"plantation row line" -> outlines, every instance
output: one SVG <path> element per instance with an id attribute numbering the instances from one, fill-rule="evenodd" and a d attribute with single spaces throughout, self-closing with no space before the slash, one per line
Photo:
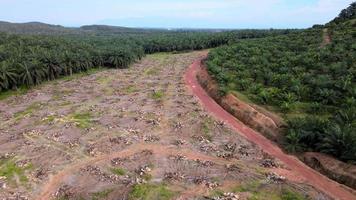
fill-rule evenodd
<path id="1" fill-rule="evenodd" d="M 301 32 L 297 32 L 286 35 L 268 37 L 241 41 L 235 44 L 222 47 L 211 51 L 207 63 L 210 74 L 219 82 L 222 94 L 232 91 L 241 93 L 249 99 L 268 108 L 280 113 L 285 118 L 289 125 L 285 134 L 285 145 L 287 150 L 294 152 L 315 151 L 326 153 L 348 162 L 356 162 L 356 28 L 356 3 L 348 8 L 340 16 L 349 16 L 349 18 L 340 17 L 325 26 L 318 26 Z M 326 29 L 332 39 L 331 44 L 323 45 L 323 33 Z"/>
<path id="2" fill-rule="evenodd" d="M 120 34 L 112 36 L 98 35 L 100 36 L 81 35 L 73 36 L 49 36 L 11 35 L 0 32 L 0 92 L 6 90 L 15 89 L 21 86 L 28 86 L 37 85 L 44 81 L 51 80 L 64 76 L 69 76 L 74 73 L 83 72 L 95 67 L 126 68 L 133 62 L 140 59 L 146 54 L 158 52 L 167 52 L 189 50 L 196 50 L 216 47 L 236 40 L 242 38 L 253 38 L 290 32 L 289 31 L 279 30 L 263 30 L 259 31 L 249 30 L 226 32 L 219 33 L 203 32 L 164 32 L 144 33 Z"/>

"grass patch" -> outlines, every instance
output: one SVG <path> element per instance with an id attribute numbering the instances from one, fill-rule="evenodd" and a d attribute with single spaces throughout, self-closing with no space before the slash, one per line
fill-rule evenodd
<path id="1" fill-rule="evenodd" d="M 111 168 L 111 170 L 110 168 L 111 172 L 117 175 L 121 176 L 126 174 L 126 170 L 122 168 Z"/>
<path id="2" fill-rule="evenodd" d="M 201 128 L 202 132 L 204 136 L 207 140 L 212 141 L 213 135 L 212 137 L 211 131 L 211 127 L 213 123 L 213 121 L 209 118 L 207 119 L 202 123 Z"/>
<path id="3" fill-rule="evenodd" d="M 96 79 L 96 80 L 99 84 L 104 85 L 108 85 L 112 80 L 112 79 L 105 76 L 101 76 Z"/>
<path id="4" fill-rule="evenodd" d="M 261 185 L 262 184 L 260 180 L 253 180 L 253 181 L 240 185 L 232 190 L 234 191 L 232 192 L 254 192 L 259 190 L 259 188 Z"/>
<path id="5" fill-rule="evenodd" d="M 48 116 L 42 119 L 42 122 L 46 123 L 50 123 L 55 121 L 56 117 L 55 115 L 48 115 Z"/>
<path id="6" fill-rule="evenodd" d="M 157 75 L 159 72 L 159 70 L 155 68 L 150 68 L 144 71 L 144 75 L 152 76 L 153 75 Z"/>
<path id="7" fill-rule="evenodd" d="M 84 128 L 89 128 L 91 126 L 92 122 L 92 115 L 88 112 L 84 112 L 86 113 L 77 113 L 73 114 L 68 117 L 70 122 L 73 122 L 77 127 Z"/>
<path id="8" fill-rule="evenodd" d="M 211 190 L 210 197 L 218 197 L 223 196 L 225 192 L 219 189 L 216 189 L 212 191 Z"/>
<path id="9" fill-rule="evenodd" d="M 164 96 L 164 92 L 162 91 L 154 91 L 151 96 L 152 99 L 157 100 L 161 100 Z"/>
<path id="10" fill-rule="evenodd" d="M 130 85 L 132 86 L 129 86 L 125 88 L 124 89 L 123 91 L 128 94 L 134 93 L 139 91 L 138 90 L 134 85 Z"/>
<path id="11" fill-rule="evenodd" d="M 1 92 L 0 93 L 0 100 L 3 100 L 11 96 L 23 95 L 24 94 L 27 92 L 28 92 L 29 88 L 24 86 L 22 87 L 21 87 L 15 90 L 9 90 Z"/>
<path id="12" fill-rule="evenodd" d="M 39 109 L 40 109 L 40 104 L 38 103 L 34 103 L 30 105 L 23 111 L 22 111 L 15 113 L 14 117 L 15 117 L 16 120 L 18 120 L 27 116 L 29 116 L 35 111 Z"/>
<path id="13" fill-rule="evenodd" d="M 259 180 L 253 180 L 255 181 L 248 182 L 238 186 L 232 189 L 232 192 L 236 193 L 245 192 L 250 192 L 252 196 L 247 200 L 306 200 L 306 198 L 300 194 L 296 192 L 286 188 L 279 189 L 265 185 Z"/>
<path id="14" fill-rule="evenodd" d="M 169 190 L 165 185 L 161 184 L 142 184 L 138 185 L 135 185 L 129 195 L 129 199 L 132 200 L 167 200 L 172 199 L 175 195 L 175 193 Z"/>
<path id="15" fill-rule="evenodd" d="M 0 176 L 6 177 L 6 180 L 10 182 L 14 182 L 16 181 L 15 178 L 18 178 L 19 181 L 23 183 L 27 182 L 28 180 L 28 179 L 25 174 L 25 171 L 30 169 L 33 167 L 32 164 L 30 164 L 24 167 L 18 167 L 15 162 L 11 159 L 5 159 L 0 161 Z"/>
<path id="16" fill-rule="evenodd" d="M 152 180 L 153 176 L 150 174 L 145 174 L 141 177 L 146 181 L 148 181 Z"/>
<path id="17" fill-rule="evenodd" d="M 107 189 L 105 190 L 93 193 L 92 196 L 92 200 L 98 200 L 107 198 L 110 193 L 114 191 L 113 189 Z"/>
<path id="18" fill-rule="evenodd" d="M 284 200 L 306 200 L 306 198 L 300 194 L 293 191 L 292 190 L 284 189 L 282 192 L 282 194 L 281 199 Z"/>
<path id="19" fill-rule="evenodd" d="M 99 68 L 92 68 L 84 72 L 77 73 L 73 74 L 70 76 L 65 76 L 58 79 L 58 81 L 68 81 L 79 78 L 90 75 L 94 74 L 101 71 L 105 70 L 105 68 L 97 67 Z"/>

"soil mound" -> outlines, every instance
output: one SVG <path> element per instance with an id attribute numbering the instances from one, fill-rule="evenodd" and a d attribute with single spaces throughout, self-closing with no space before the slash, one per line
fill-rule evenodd
<path id="1" fill-rule="evenodd" d="M 354 189 L 356 189 L 356 166 L 354 165 L 348 164 L 321 153 L 312 152 L 308 152 L 308 153 L 303 154 L 303 159 L 306 164 L 322 173 L 326 175 L 330 178 L 348 186 Z"/>

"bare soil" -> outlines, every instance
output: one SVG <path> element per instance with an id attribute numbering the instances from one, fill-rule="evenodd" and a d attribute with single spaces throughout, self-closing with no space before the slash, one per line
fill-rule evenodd
<path id="1" fill-rule="evenodd" d="M 33 199 L 37 200 L 64 199 L 128 199 L 135 184 L 164 184 L 169 190 L 174 191 L 174 199 L 205 199 L 218 190 L 226 192 L 236 191 L 242 199 L 260 195 L 260 192 L 277 196 L 281 195 L 284 189 L 292 190 L 312 199 L 330 199 L 307 183 L 303 183 L 296 177 L 285 180 L 278 173 L 288 177 L 289 171 L 282 162 L 271 157 L 228 125 L 210 116 L 187 87 L 183 78 L 187 67 L 196 60 L 206 55 L 206 51 L 178 54 L 156 54 L 148 56 L 128 69 L 118 70 L 106 70 L 79 78 L 51 82 L 31 90 L 23 95 L 10 97 L 0 102 L 0 199 Z M 258 188 L 254 191 L 249 187 L 242 189 L 243 185 L 253 185 Z"/>
<path id="2" fill-rule="evenodd" d="M 324 29 L 323 30 L 323 40 L 321 44 L 321 47 L 324 47 L 332 42 L 331 37 L 327 28 L 326 28 Z"/>

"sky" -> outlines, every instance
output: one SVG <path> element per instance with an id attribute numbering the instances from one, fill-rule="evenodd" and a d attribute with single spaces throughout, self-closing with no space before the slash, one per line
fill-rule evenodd
<path id="1" fill-rule="evenodd" d="M 324 24 L 337 16 L 339 12 L 355 0 L 131 0 L 127 1 L 119 0 L 0 0 L 0 21 L 19 22 L 30 22 L 34 21 L 73 27 L 92 24 L 99 24 L 134 27 L 177 28 L 291 28 L 305 28 L 310 27 L 315 24 Z"/>

